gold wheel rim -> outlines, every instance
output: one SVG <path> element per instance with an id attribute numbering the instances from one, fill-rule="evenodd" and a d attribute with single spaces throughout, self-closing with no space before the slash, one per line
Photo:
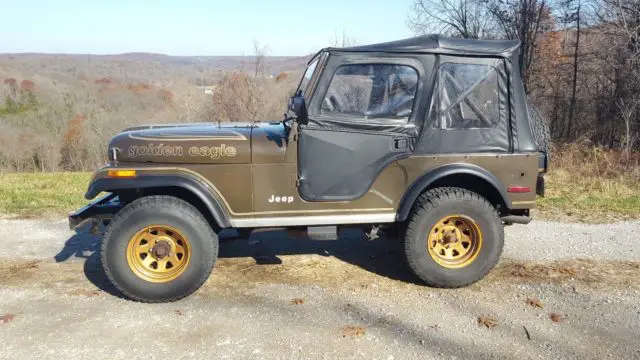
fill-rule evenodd
<path id="1" fill-rule="evenodd" d="M 467 266 L 475 260 L 480 251 L 482 245 L 483 237 L 481 230 L 477 223 L 470 217 L 462 215 L 450 215 L 442 218 L 431 227 L 427 239 L 427 245 L 428 253 L 436 263 L 446 268 L 461 268 Z"/>
<path id="2" fill-rule="evenodd" d="M 144 280 L 156 283 L 164 283 L 169 282 L 179 277 L 186 269 L 190 260 L 191 248 L 188 240 L 180 231 L 173 227 L 166 225 L 151 225 L 145 227 L 130 238 L 127 248 L 127 260 L 129 268 L 135 275 Z"/>

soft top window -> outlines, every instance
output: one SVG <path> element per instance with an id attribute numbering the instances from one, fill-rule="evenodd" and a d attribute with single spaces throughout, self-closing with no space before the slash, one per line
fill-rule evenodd
<path id="1" fill-rule="evenodd" d="M 306 94 L 307 90 L 317 66 L 322 58 L 326 57 L 326 54 L 322 54 L 316 57 L 307 67 L 299 84 L 298 91 L 300 91 L 304 94 Z"/>
<path id="2" fill-rule="evenodd" d="M 500 121 L 499 78 L 496 70 L 493 66 L 481 64 L 444 63 L 440 66 L 437 76 L 437 86 L 434 92 L 428 119 L 431 128 L 451 129 L 493 128 L 498 125 Z"/>
<path id="3" fill-rule="evenodd" d="M 322 104 L 321 114 L 340 114 L 368 118 L 385 118 L 398 119 L 409 118 L 412 112 L 418 81 L 418 74 L 414 68 L 404 65 L 380 64 L 353 64 L 340 66 L 336 71 L 332 79 Z"/>

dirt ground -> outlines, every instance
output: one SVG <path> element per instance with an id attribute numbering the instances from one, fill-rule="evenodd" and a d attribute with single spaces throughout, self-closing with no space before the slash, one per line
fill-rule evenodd
<path id="1" fill-rule="evenodd" d="M 420 285 L 405 267 L 399 242 L 390 239 L 369 241 L 359 232 L 347 232 L 338 241 L 322 242 L 288 238 L 284 232 L 256 232 L 248 239 L 222 239 L 219 260 L 209 281 L 191 297 L 175 303 L 151 305 L 122 300 L 103 276 L 96 253 L 101 238 L 83 232 L 69 232 L 64 221 L 0 219 L 0 359 L 143 359 L 359 359 L 462 359 L 475 358 L 510 359 L 640 359 L 640 222 L 628 222 L 599 225 L 565 224 L 542 221 L 508 228 L 503 260 L 485 280 L 467 288 L 455 290 L 432 289 Z"/>

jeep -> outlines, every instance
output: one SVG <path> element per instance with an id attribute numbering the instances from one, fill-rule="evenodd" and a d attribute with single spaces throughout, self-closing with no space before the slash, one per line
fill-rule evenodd
<path id="1" fill-rule="evenodd" d="M 433 34 L 391 42 L 354 47 L 322 49 L 310 60 L 282 121 L 220 124 L 206 123 L 146 125 L 129 128 L 113 137 L 108 146 L 108 164 L 95 172 L 84 197 L 93 202 L 68 216 L 72 230 L 87 223 L 106 225 L 100 255 L 106 276 L 124 296 L 140 302 L 166 302 L 180 299 L 196 291 L 210 275 L 218 254 L 218 235 L 222 229 L 237 229 L 243 236 L 258 228 L 283 228 L 305 233 L 312 240 L 336 240 L 342 228 L 360 228 L 373 239 L 381 234 L 401 239 L 409 268 L 428 286 L 448 288 L 464 287 L 483 278 L 499 260 L 504 243 L 504 225 L 528 223 L 538 195 L 543 195 L 548 157 L 527 104 L 520 73 L 518 41 L 453 39 Z"/>

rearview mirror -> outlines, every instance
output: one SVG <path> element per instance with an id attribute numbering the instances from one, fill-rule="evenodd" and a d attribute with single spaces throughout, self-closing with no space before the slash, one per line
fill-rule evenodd
<path id="1" fill-rule="evenodd" d="M 308 116 L 307 109 L 304 97 L 301 91 L 298 91 L 295 95 L 291 97 L 289 108 L 293 111 L 296 116 L 298 122 L 305 125 L 308 121 Z"/>

